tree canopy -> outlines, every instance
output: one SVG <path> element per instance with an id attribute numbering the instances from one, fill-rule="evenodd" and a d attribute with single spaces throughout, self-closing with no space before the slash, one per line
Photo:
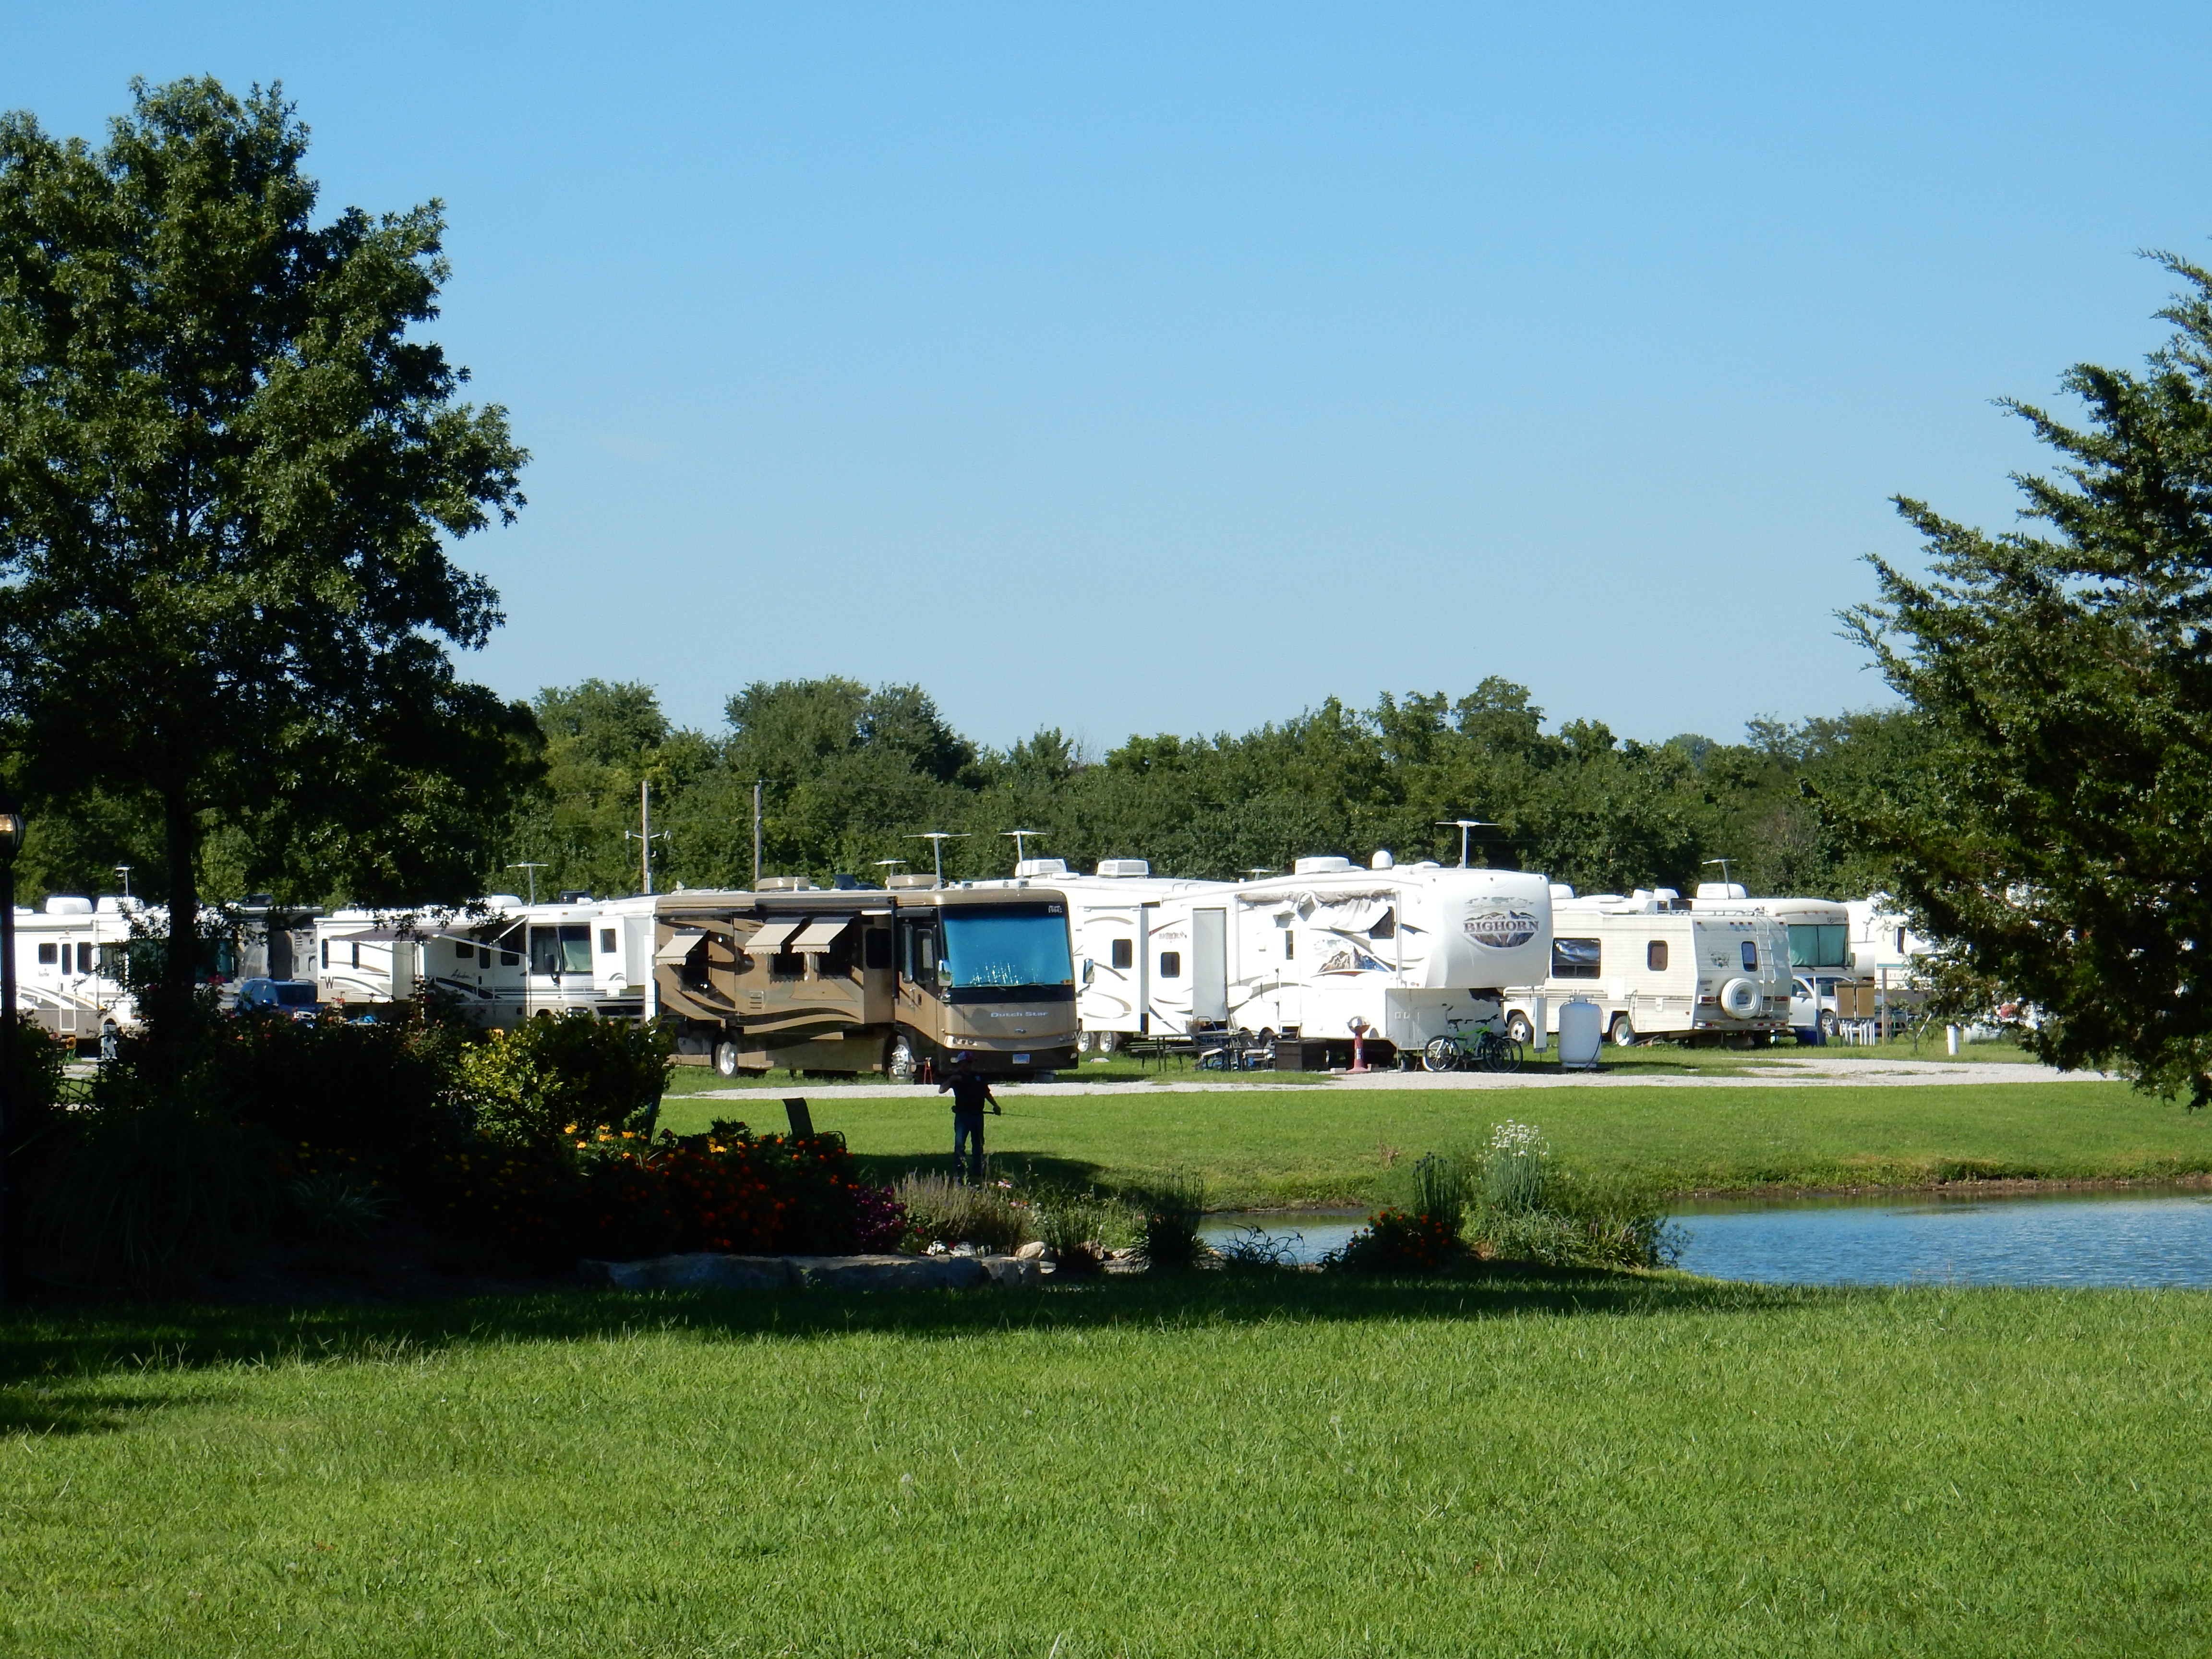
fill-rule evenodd
<path id="1" fill-rule="evenodd" d="M 2054 475 L 2019 477 L 2026 527 L 1994 535 L 1946 519 L 1922 502 L 1900 499 L 1899 510 L 1927 538 L 1925 579 L 1875 559 L 1881 599 L 1849 614 L 1893 687 L 1911 702 L 1922 766 L 1887 779 L 1832 779 L 1820 791 L 1827 820 L 1893 862 L 1897 891 L 1939 939 L 1954 985 L 1981 1000 L 2031 1006 L 2038 1020 L 2027 1039 L 2041 1056 L 2066 1067 L 2118 1062 L 2151 1090 L 2212 1100 L 2212 275 L 2174 256 L 2160 258 L 2185 287 L 2160 314 L 2173 331 L 2141 373 L 2078 364 L 2061 383 L 2087 412 L 2078 428 L 2034 405 L 2008 403 L 2058 459 Z"/>
<path id="2" fill-rule="evenodd" d="M 465 374 L 410 330 L 432 319 L 446 271 L 438 203 L 376 217 L 353 207 L 318 226 L 315 184 L 301 172 L 307 133 L 275 88 L 240 99 L 205 78 L 134 90 L 102 147 L 49 137 L 27 113 L 0 115 L 0 731 L 20 781 L 70 827 L 149 825 L 171 919 L 168 984 L 181 988 L 195 969 L 202 854 L 214 831 L 244 880 L 276 885 L 337 882 L 362 898 L 457 896 L 474 890 L 503 833 L 511 796 L 535 774 L 529 712 L 457 678 L 447 647 L 479 647 L 501 620 L 493 591 L 447 557 L 451 540 L 514 515 L 524 460 L 501 409 L 457 402 Z M 118 850 L 97 828 L 82 852 Z"/>

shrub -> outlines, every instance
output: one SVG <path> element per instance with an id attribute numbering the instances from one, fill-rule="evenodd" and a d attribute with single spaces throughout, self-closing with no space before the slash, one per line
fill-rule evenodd
<path id="1" fill-rule="evenodd" d="M 1465 1258 L 1467 1251 L 1456 1229 L 1447 1219 L 1388 1207 L 1375 1213 L 1366 1224 L 1328 1260 L 1326 1266 L 1358 1272 L 1422 1273 L 1437 1271 Z"/>
<path id="2" fill-rule="evenodd" d="M 1139 1235 L 1138 1215 L 1127 1204 L 1091 1191 L 1066 1189 L 1031 1189 L 1031 1205 L 1036 1234 L 1052 1249 L 1059 1271 L 1073 1277 L 1086 1276 L 1102 1268 L 1106 1250 L 1132 1243 Z"/>
<path id="3" fill-rule="evenodd" d="M 1178 1271 L 1194 1267 L 1202 1251 L 1199 1232 L 1206 1208 L 1203 1182 L 1194 1173 L 1178 1170 L 1144 1196 L 1140 1244 L 1149 1267 L 1155 1270 Z"/>
<path id="4" fill-rule="evenodd" d="M 672 1068 L 670 1034 L 664 1027 L 623 1020 L 602 1020 L 578 1010 L 556 1018 L 548 1014 L 521 1022 L 513 1031 L 469 1046 L 459 1055 L 459 1080 L 481 1133 L 494 1141 L 517 1146 L 553 1147 L 578 1130 L 608 1128 L 650 1136 Z"/>
<path id="5" fill-rule="evenodd" d="M 898 1182 L 894 1194 L 904 1206 L 908 1238 L 919 1244 L 968 1243 L 1000 1252 L 1010 1252 L 1034 1236 L 1036 1216 L 1031 1206 L 1006 1182 L 969 1183 L 940 1174 L 910 1172 Z"/>

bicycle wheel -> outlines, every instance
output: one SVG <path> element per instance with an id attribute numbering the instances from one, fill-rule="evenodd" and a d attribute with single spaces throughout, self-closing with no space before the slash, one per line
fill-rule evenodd
<path id="1" fill-rule="evenodd" d="M 1479 1050 L 1478 1060 L 1484 1071 L 1497 1073 L 1509 1073 L 1517 1072 L 1522 1065 L 1523 1053 L 1522 1045 L 1508 1037 L 1486 1033 Z"/>
<path id="2" fill-rule="evenodd" d="M 1431 1040 L 1423 1049 L 1423 1060 L 1425 1069 L 1432 1073 L 1444 1073 L 1458 1069 L 1465 1057 L 1456 1042 L 1450 1036 L 1440 1036 Z"/>

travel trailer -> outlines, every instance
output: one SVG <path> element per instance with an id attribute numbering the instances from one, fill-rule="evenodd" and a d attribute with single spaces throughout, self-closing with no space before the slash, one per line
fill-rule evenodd
<path id="1" fill-rule="evenodd" d="M 68 1043 L 96 1036 L 105 1018 L 112 1018 L 125 1029 L 138 1023 L 135 1000 L 126 982 L 125 965 L 132 933 L 132 921 L 144 908 L 131 899 L 56 895 L 46 899 L 41 910 L 18 908 L 14 918 L 18 1012 L 31 1014 L 48 1034 Z"/>
<path id="2" fill-rule="evenodd" d="M 1067 898 L 1051 885 L 941 887 L 921 875 L 893 877 L 887 889 L 816 889 L 803 878 L 770 878 L 756 891 L 679 891 L 654 898 L 654 984 L 660 1012 L 676 1018 L 678 1057 L 708 1061 L 725 1077 L 775 1067 L 844 1074 L 879 1073 L 903 1081 L 936 1072 L 963 1053 L 988 1077 L 1039 1077 L 1074 1064 L 1079 1031 Z"/>
<path id="3" fill-rule="evenodd" d="M 1553 937 L 1547 969 L 1542 981 L 1518 985 L 1506 994 L 1506 1035 L 1526 1043 L 1539 1029 L 1558 1030 L 1560 1006 L 1571 998 L 1594 1002 L 1600 1007 L 1601 1028 L 1622 1047 L 1654 1036 L 1713 1042 L 1766 1040 L 1788 1028 L 1792 988 L 1789 925 L 1754 908 L 1698 901 L 1693 909 L 1669 890 L 1577 898 L 1562 887 L 1552 902 Z"/>
<path id="4" fill-rule="evenodd" d="M 480 1026 L 504 1029 L 539 1012 L 589 1012 L 607 1018 L 641 1018 L 647 1012 L 653 913 L 648 897 L 599 901 L 580 894 L 532 906 L 511 895 L 494 895 L 467 908 L 398 916 L 361 909 L 337 912 L 319 923 L 314 971 L 323 1001 L 343 1006 L 391 1006 L 428 994 L 441 995 Z"/>
<path id="5" fill-rule="evenodd" d="M 1072 946 L 1076 964 L 1081 1047 L 1110 1054 L 1127 1038 L 1154 1033 L 1181 1033 L 1190 1027 L 1187 994 L 1180 1008 L 1163 1008 L 1155 1004 L 1155 986 L 1170 992 L 1169 1003 L 1188 988 L 1158 979 L 1156 934 L 1172 930 L 1177 952 L 1187 948 L 1187 925 L 1180 920 L 1183 903 L 1204 903 L 1236 888 L 1237 883 L 1153 876 L 1146 860 L 1102 859 L 1091 876 L 1069 872 L 1060 859 L 1039 858 L 1018 861 L 1013 878 L 961 883 L 962 890 L 1018 890 L 1036 884 L 1050 885 L 1067 900 Z"/>

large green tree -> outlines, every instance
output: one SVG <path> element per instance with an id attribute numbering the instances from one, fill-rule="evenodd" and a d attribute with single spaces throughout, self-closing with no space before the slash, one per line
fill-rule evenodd
<path id="1" fill-rule="evenodd" d="M 165 1009 L 175 1010 L 198 961 L 201 852 L 214 825 L 237 837 L 247 877 L 279 889 L 392 902 L 458 896 L 475 889 L 516 788 L 532 773 L 535 728 L 527 711 L 456 677 L 447 647 L 477 647 L 501 620 L 492 589 L 448 558 L 450 540 L 514 515 L 523 462 L 501 409 L 456 401 L 465 374 L 410 329 L 433 318 L 446 272 L 438 204 L 378 217 L 352 208 L 316 224 L 316 185 L 301 172 L 307 133 L 275 88 L 236 99 L 210 79 L 142 84 L 100 147 L 49 137 L 27 113 L 0 116 L 0 716 L 22 781 L 46 802 L 138 802 L 158 831 L 170 921 Z"/>
<path id="2" fill-rule="evenodd" d="M 2059 459 L 2053 477 L 2021 476 L 2026 528 L 1995 535 L 1945 519 L 1918 501 L 1900 500 L 1900 511 L 1926 537 L 1926 578 L 1875 559 L 1881 598 L 1850 616 L 1893 686 L 1912 703 L 1924 755 L 1909 773 L 1823 785 L 1827 813 L 1887 854 L 1900 895 L 1947 948 L 1954 981 L 2032 1006 L 2040 1015 L 2027 1040 L 2045 1059 L 2068 1067 L 2118 1062 L 2152 1091 L 2212 1100 L 2212 275 L 2177 257 L 2163 259 L 2185 287 L 2160 314 L 2174 331 L 2141 373 L 2080 364 L 2061 383 L 2087 410 L 2080 427 L 2027 404 L 2009 404 Z"/>

